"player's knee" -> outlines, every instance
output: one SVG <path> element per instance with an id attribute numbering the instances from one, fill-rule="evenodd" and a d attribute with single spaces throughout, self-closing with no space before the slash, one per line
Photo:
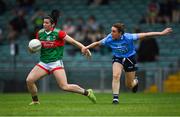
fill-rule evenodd
<path id="1" fill-rule="evenodd" d="M 69 86 L 67 85 L 64 85 L 60 86 L 61 89 L 65 91 L 68 91 L 69 90 Z"/>
<path id="2" fill-rule="evenodd" d="M 27 77 L 26 82 L 27 84 L 31 84 L 34 83 L 34 82 L 31 77 Z"/>
<path id="3" fill-rule="evenodd" d="M 120 79 L 120 75 L 118 74 L 113 74 L 113 80 L 119 80 Z"/>
<path id="4" fill-rule="evenodd" d="M 127 84 L 126 82 L 126 87 L 130 89 L 134 88 L 133 87 L 133 84 L 129 82 Z"/>

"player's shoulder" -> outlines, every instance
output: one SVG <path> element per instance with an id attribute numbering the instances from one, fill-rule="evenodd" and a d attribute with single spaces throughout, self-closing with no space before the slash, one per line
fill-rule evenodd
<path id="1" fill-rule="evenodd" d="M 104 45 L 105 43 L 109 43 L 111 39 L 111 34 L 109 34 L 106 36 L 105 36 L 102 40 L 98 41 Z"/>
<path id="2" fill-rule="evenodd" d="M 112 34 L 111 33 L 107 35 L 106 38 L 108 40 L 112 40 Z"/>
<path id="3" fill-rule="evenodd" d="M 125 33 L 124 32 L 123 37 L 127 39 L 131 39 L 133 36 L 133 34 L 131 33 Z"/>
<path id="4" fill-rule="evenodd" d="M 108 37 L 112 37 L 112 34 L 110 33 L 106 36 Z"/>
<path id="5" fill-rule="evenodd" d="M 54 30 L 53 31 L 58 33 L 59 32 L 62 30 L 59 28 L 54 28 Z"/>
<path id="6" fill-rule="evenodd" d="M 132 33 L 125 33 L 122 35 L 127 37 L 132 35 Z"/>
<path id="7" fill-rule="evenodd" d="M 37 32 L 40 33 L 41 33 L 45 31 L 45 29 L 41 29 Z"/>

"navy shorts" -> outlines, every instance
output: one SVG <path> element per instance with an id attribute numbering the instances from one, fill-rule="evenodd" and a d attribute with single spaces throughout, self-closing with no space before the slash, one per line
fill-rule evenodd
<path id="1" fill-rule="evenodd" d="M 117 62 L 123 65 L 125 72 L 130 72 L 138 70 L 137 69 L 137 65 L 135 55 L 134 55 L 132 56 L 131 56 L 127 58 L 122 58 L 114 56 L 113 56 L 112 60 L 112 64 L 115 62 Z"/>

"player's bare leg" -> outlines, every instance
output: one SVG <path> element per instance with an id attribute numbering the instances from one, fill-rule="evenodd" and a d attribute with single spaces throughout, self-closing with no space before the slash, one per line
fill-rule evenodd
<path id="1" fill-rule="evenodd" d="M 26 80 L 28 91 L 31 93 L 32 99 L 33 100 L 31 104 L 30 102 L 30 105 L 34 103 L 35 105 L 36 103 L 39 104 L 39 101 L 37 95 L 38 90 L 37 89 L 35 82 L 42 77 L 48 74 L 47 73 L 47 72 L 38 66 L 35 66 L 31 71 L 28 76 Z"/>
<path id="2" fill-rule="evenodd" d="M 137 92 L 138 85 L 138 81 L 135 75 L 137 73 L 134 71 L 132 72 L 125 72 L 125 83 L 126 85 L 130 90 L 131 88 L 134 93 Z"/>
<path id="3" fill-rule="evenodd" d="M 60 88 L 66 91 L 77 93 L 82 94 L 89 97 L 90 100 L 94 103 L 96 103 L 96 98 L 93 93 L 92 89 L 86 90 L 82 88 L 78 85 L 74 84 L 69 84 L 67 83 L 67 79 L 66 74 L 64 69 L 58 69 L 60 70 L 55 70 L 53 73 Z"/>
<path id="4" fill-rule="evenodd" d="M 113 102 L 114 104 L 118 104 L 119 102 L 118 97 L 119 97 L 120 83 L 120 78 L 122 73 L 123 67 L 120 63 L 116 62 L 113 63 L 113 69 L 112 67 L 113 73 L 112 85 L 113 97 Z"/>

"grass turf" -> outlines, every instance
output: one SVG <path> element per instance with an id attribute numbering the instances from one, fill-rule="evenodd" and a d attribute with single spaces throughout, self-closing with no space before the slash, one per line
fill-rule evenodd
<path id="1" fill-rule="evenodd" d="M 39 98 L 41 103 L 40 105 L 35 105 L 31 106 L 27 105 L 30 103 L 31 99 L 30 95 L 26 93 L 22 94 L 19 94 L 14 93 L 10 94 L 0 94 L 0 116 L 56 116 L 110 116 L 131 116 L 129 115 L 136 116 L 140 116 L 138 115 L 145 116 L 179 116 L 180 114 L 180 93 L 169 94 L 165 93 L 150 94 L 142 93 L 133 94 L 131 93 L 121 93 L 120 98 L 120 103 L 119 105 L 115 105 L 111 104 L 112 98 L 112 94 L 104 93 L 98 93 L 96 94 L 97 100 L 97 104 L 94 104 L 89 101 L 87 97 L 81 95 L 70 93 L 49 93 L 39 94 Z"/>

